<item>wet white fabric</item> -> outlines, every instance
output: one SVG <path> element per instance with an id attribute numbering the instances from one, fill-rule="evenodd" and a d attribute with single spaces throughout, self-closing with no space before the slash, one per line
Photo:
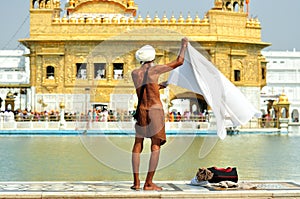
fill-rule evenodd
<path id="1" fill-rule="evenodd" d="M 149 45 L 146 45 L 144 46 L 138 50 L 137 50 L 135 55 L 137 60 L 141 62 L 153 61 L 155 58 L 156 53 L 154 48 L 153 47 Z"/>
<path id="2" fill-rule="evenodd" d="M 206 101 L 211 108 L 215 116 L 216 120 L 217 135 L 222 139 L 223 139 L 227 136 L 226 127 L 233 126 L 238 126 L 246 124 L 253 116 L 260 117 L 260 112 L 256 110 L 250 102 L 246 98 L 239 89 L 232 84 L 214 65 L 192 46 L 188 43 L 184 64 L 171 72 L 168 81 L 169 84 L 173 84 L 190 90 L 203 96 Z"/>

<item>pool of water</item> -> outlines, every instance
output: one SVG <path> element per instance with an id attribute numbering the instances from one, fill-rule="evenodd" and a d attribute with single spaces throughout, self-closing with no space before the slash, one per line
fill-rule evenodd
<path id="1" fill-rule="evenodd" d="M 92 181 L 96 180 L 105 181 L 132 180 L 130 161 L 130 152 L 134 139 L 134 135 L 89 135 L 76 134 L 67 136 L 55 135 L 20 135 L 16 136 L 4 135 L 0 136 L 0 181 Z M 269 134 L 243 134 L 231 136 L 227 136 L 224 140 L 220 140 L 214 145 L 216 138 L 212 136 L 205 136 L 193 135 L 189 136 L 177 135 L 168 135 L 168 142 L 162 148 L 159 168 L 155 176 L 155 180 L 189 180 L 193 178 L 199 167 L 208 167 L 212 166 L 223 167 L 231 166 L 237 168 L 240 180 L 293 180 L 300 181 L 300 172 L 299 168 L 300 156 L 300 136 Z M 141 170 L 146 171 L 148 163 L 149 147 L 149 138 L 145 143 L 145 148 L 141 163 Z M 207 156 L 199 158 L 199 153 L 201 147 L 207 151 Z M 142 173 L 141 179 L 142 181 L 146 173 Z"/>

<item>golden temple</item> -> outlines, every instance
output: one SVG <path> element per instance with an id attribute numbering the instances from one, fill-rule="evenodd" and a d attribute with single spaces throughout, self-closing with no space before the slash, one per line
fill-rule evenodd
<path id="1" fill-rule="evenodd" d="M 157 50 L 157 57 L 156 62 L 160 64 L 165 63 L 173 59 L 176 55 L 181 37 L 185 36 L 198 45 L 207 52 L 210 59 L 227 78 L 242 90 L 255 106 L 259 109 L 259 97 L 260 89 L 266 85 L 266 60 L 261 54 L 261 50 L 271 44 L 261 41 L 261 26 L 258 19 L 249 18 L 244 6 L 245 0 L 214 0 L 214 7 L 207 11 L 204 17 L 187 15 L 186 17 L 181 14 L 176 18 L 173 14 L 169 19 L 165 14 L 161 18 L 157 15 L 152 17 L 148 15 L 144 18 L 137 14 L 138 7 L 133 0 L 70 0 L 67 4 L 62 6 L 60 0 L 30 0 L 30 37 L 19 41 L 30 49 L 30 60 L 31 84 L 34 96 L 34 108 L 38 110 L 42 106 L 38 103 L 39 99 L 48 104 L 48 109 L 57 109 L 61 101 L 65 102 L 66 110 L 86 111 L 86 109 L 98 104 L 109 104 L 112 109 L 125 109 L 126 105 L 132 109 L 134 101 L 121 106 L 120 98 L 124 95 L 127 100 L 135 91 L 129 74 L 134 68 L 139 67 L 139 63 L 135 60 L 135 51 L 144 44 L 152 44 Z M 172 92 L 162 93 L 169 101 L 176 98 L 189 98 L 192 94 L 179 88 L 173 88 Z M 202 96 L 196 96 L 201 100 Z M 163 78 L 167 78 L 167 74 Z"/>

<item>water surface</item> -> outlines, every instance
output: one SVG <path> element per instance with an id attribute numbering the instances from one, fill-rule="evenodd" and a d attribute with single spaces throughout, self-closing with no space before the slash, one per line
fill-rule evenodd
<path id="1" fill-rule="evenodd" d="M 130 172 L 130 153 L 133 141 L 133 136 L 92 136 L 88 137 L 90 146 L 87 147 L 81 136 L 69 135 L 71 136 L 0 136 L 0 181 L 91 181 L 132 180 L 132 175 Z M 223 140 L 219 140 L 215 146 L 205 158 L 199 159 L 199 150 L 205 137 L 201 136 L 192 137 L 176 136 L 168 136 L 168 141 L 166 145 L 162 147 L 160 164 L 165 163 L 167 158 L 172 158 L 172 160 L 168 162 L 168 166 L 160 167 L 155 176 L 155 180 L 189 180 L 193 178 L 199 167 L 208 167 L 212 166 L 223 167 L 231 166 L 237 168 L 240 180 L 291 180 L 300 181 L 300 172 L 299 168 L 300 158 L 300 136 L 252 134 L 245 134 L 241 135 L 228 136 Z M 122 164 L 127 171 L 121 171 L 115 168 L 111 168 L 96 157 L 111 157 L 111 160 L 119 162 L 119 166 Z M 115 146 L 122 150 L 124 154 L 118 154 L 118 151 L 109 151 L 103 142 L 104 140 L 109 141 Z M 145 154 L 149 153 L 149 139 L 145 144 Z M 147 156 L 141 163 L 146 169 L 148 162 Z M 93 150 L 97 151 L 98 155 L 92 154 Z M 182 146 L 189 142 L 188 146 Z M 95 147 L 91 151 L 89 147 Z M 172 154 L 178 154 L 173 157 Z M 140 177 L 144 178 L 145 174 Z"/>

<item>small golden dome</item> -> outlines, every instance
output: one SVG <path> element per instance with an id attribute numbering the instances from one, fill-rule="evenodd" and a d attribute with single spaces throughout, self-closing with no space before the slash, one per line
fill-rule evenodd
<path id="1" fill-rule="evenodd" d="M 112 23 L 118 23 L 118 18 L 115 16 L 113 16 L 112 21 L 111 19 Z"/>
<path id="2" fill-rule="evenodd" d="M 153 19 L 154 23 L 160 23 L 160 19 L 156 13 L 154 20 Z"/>
<path id="3" fill-rule="evenodd" d="M 192 23 L 193 20 L 192 19 L 190 15 L 190 14 L 189 12 L 187 19 L 186 18 L 186 23 Z"/>
<path id="4" fill-rule="evenodd" d="M 99 16 L 95 18 L 95 23 L 101 23 L 101 18 Z"/>
<path id="5" fill-rule="evenodd" d="M 246 25 L 249 26 L 250 24 L 250 19 L 247 19 Z"/>
<path id="6" fill-rule="evenodd" d="M 120 19 L 120 23 L 127 23 L 127 20 L 123 15 Z"/>
<path id="7" fill-rule="evenodd" d="M 168 19 L 166 16 L 166 15 L 165 13 L 162 19 L 162 23 L 168 23 L 169 20 Z"/>
<path id="8" fill-rule="evenodd" d="M 71 17 L 69 21 L 71 23 L 76 23 L 77 21 L 78 20 L 74 17 Z"/>
<path id="9" fill-rule="evenodd" d="M 63 109 L 65 108 L 65 104 L 63 100 L 62 102 L 60 102 L 59 106 L 62 110 Z"/>
<path id="10" fill-rule="evenodd" d="M 143 17 L 142 19 L 141 15 L 139 15 L 136 21 L 138 23 L 142 23 L 143 21 Z"/>
<path id="11" fill-rule="evenodd" d="M 68 23 L 68 18 L 65 16 L 64 16 L 61 21 L 63 22 L 61 23 Z"/>
<path id="12" fill-rule="evenodd" d="M 184 19 L 181 13 L 180 16 L 178 20 L 178 23 L 184 23 Z"/>
<path id="13" fill-rule="evenodd" d="M 85 21 L 84 17 L 81 16 L 78 20 L 78 23 L 84 23 Z"/>
<path id="14" fill-rule="evenodd" d="M 176 23 L 176 19 L 173 14 L 170 20 L 170 23 Z"/>
<path id="15" fill-rule="evenodd" d="M 145 20 L 146 23 L 151 23 L 152 21 L 151 17 L 150 17 L 148 13 Z"/>
<path id="16" fill-rule="evenodd" d="M 7 94 L 6 98 L 12 99 L 13 97 L 14 99 L 14 95 L 10 90 Z"/>
<path id="17" fill-rule="evenodd" d="M 255 26 L 260 27 L 260 23 L 258 19 L 256 17 L 255 22 Z"/>
<path id="18" fill-rule="evenodd" d="M 201 20 L 197 14 L 194 20 L 194 23 L 198 24 L 202 21 Z"/>
<path id="19" fill-rule="evenodd" d="M 55 23 L 59 23 L 60 22 L 60 18 L 57 16 L 55 16 L 52 21 Z"/>
<path id="20" fill-rule="evenodd" d="M 207 16 L 205 14 L 203 21 L 202 19 L 202 23 L 207 24 L 209 23 L 209 20 Z"/>
<path id="21" fill-rule="evenodd" d="M 135 20 L 133 16 L 132 16 L 128 19 L 128 23 L 134 23 Z"/>
<path id="22" fill-rule="evenodd" d="M 249 25 L 252 26 L 254 25 L 254 19 L 252 17 L 249 21 Z"/>
<path id="23" fill-rule="evenodd" d="M 110 20 L 106 15 L 103 19 L 103 23 L 106 24 L 107 24 L 111 21 Z"/>
<path id="24" fill-rule="evenodd" d="M 279 97 L 278 102 L 278 103 L 282 103 L 280 104 L 285 103 L 289 103 L 288 98 L 283 92 Z"/>
<path id="25" fill-rule="evenodd" d="M 92 17 L 88 17 L 86 20 L 86 23 L 91 24 L 93 23 L 93 18 Z"/>

